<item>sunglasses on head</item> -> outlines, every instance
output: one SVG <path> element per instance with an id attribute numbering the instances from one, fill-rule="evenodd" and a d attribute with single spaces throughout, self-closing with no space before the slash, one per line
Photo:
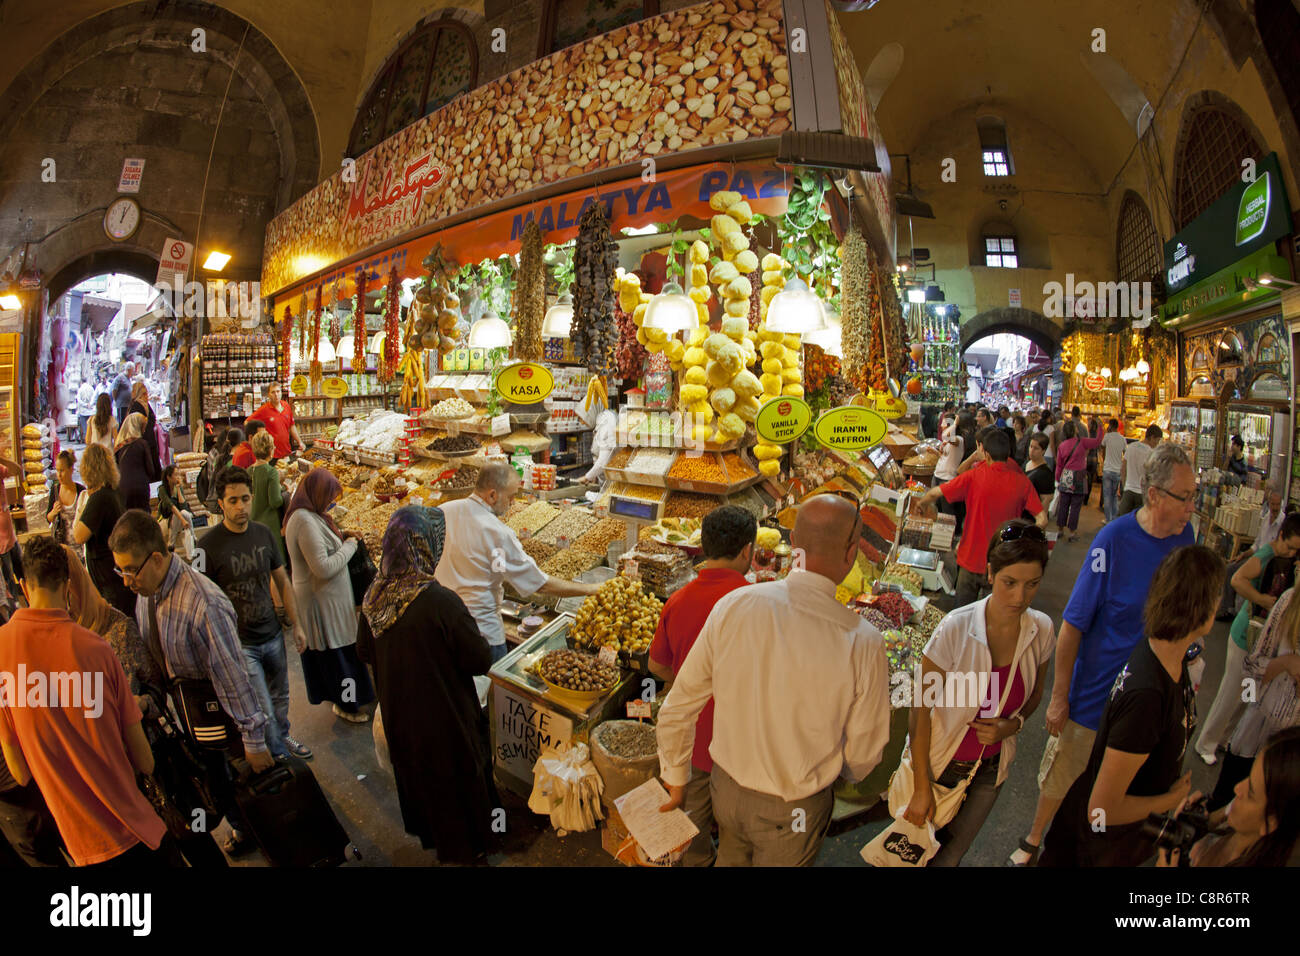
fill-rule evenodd
<path id="1" fill-rule="evenodd" d="M 1010 542 L 1024 538 L 1029 540 L 1046 541 L 1046 536 L 1043 530 L 1033 523 L 1029 525 L 1011 525 L 1002 529 L 999 535 L 1000 542 Z"/>

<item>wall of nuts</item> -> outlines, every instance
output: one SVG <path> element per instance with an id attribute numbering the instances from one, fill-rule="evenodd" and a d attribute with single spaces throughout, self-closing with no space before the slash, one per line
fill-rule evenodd
<path id="1" fill-rule="evenodd" d="M 476 89 L 389 138 L 357 161 L 357 179 L 369 168 L 367 183 L 345 183 L 340 170 L 268 224 L 263 263 L 262 286 L 269 293 L 379 241 L 480 205 L 572 177 L 640 159 L 782 133 L 791 127 L 790 79 L 780 0 L 714 0 L 635 23 L 532 63 Z M 348 218 L 351 190 L 363 188 L 372 202 L 391 169 L 393 182 L 403 182 L 407 165 L 427 153 L 444 172 L 443 184 L 414 198 Z M 374 216 L 392 224 L 376 231 Z"/>

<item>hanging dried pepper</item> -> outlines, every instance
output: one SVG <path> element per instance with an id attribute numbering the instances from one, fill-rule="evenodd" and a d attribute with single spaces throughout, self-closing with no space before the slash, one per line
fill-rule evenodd
<path id="1" fill-rule="evenodd" d="M 313 394 L 319 394 L 320 384 L 323 377 L 323 370 L 319 355 L 319 350 L 321 326 L 321 315 L 323 307 L 322 298 L 322 287 L 318 287 L 316 291 L 315 308 L 312 318 L 312 323 L 310 345 L 310 356 L 309 377 Z"/>
<path id="2" fill-rule="evenodd" d="M 384 341 L 383 352 L 380 363 L 380 381 L 386 384 L 395 377 L 400 359 L 401 335 L 398 316 L 399 282 L 395 266 L 390 272 L 384 300 Z"/>
<path id="3" fill-rule="evenodd" d="M 299 318 L 299 336 L 298 347 L 299 361 L 301 362 L 305 360 L 307 354 L 306 345 L 306 337 L 309 315 L 307 294 L 305 290 L 301 295 L 297 314 Z"/>
<path id="4" fill-rule="evenodd" d="M 329 329 L 329 339 L 331 344 L 334 348 L 337 357 L 337 348 L 342 336 L 342 323 L 338 308 L 339 303 L 338 298 L 338 283 L 336 282 L 334 286 L 333 295 L 333 301 L 331 307 Z"/>
<path id="5" fill-rule="evenodd" d="M 367 270 L 363 268 L 356 275 L 356 298 L 353 313 L 353 322 L 354 350 L 352 360 L 352 372 L 364 375 L 366 371 L 366 353 L 367 335 L 365 309 L 366 305 L 366 286 Z"/>
<path id="6" fill-rule="evenodd" d="M 282 383 L 288 380 L 290 365 L 291 339 L 294 318 L 289 306 L 286 305 L 280 331 L 281 335 L 279 363 L 279 378 Z"/>

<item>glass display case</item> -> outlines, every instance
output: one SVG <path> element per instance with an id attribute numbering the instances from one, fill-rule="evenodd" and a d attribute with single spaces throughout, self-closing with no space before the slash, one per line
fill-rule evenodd
<path id="1" fill-rule="evenodd" d="M 1171 403 L 1170 416 L 1169 439 L 1183 446 L 1192 459 L 1198 471 L 1215 465 L 1218 413 L 1212 402 L 1181 399 Z"/>
<path id="2" fill-rule="evenodd" d="M 1267 482 L 1279 468 L 1285 468 L 1289 418 L 1289 413 L 1285 406 L 1268 404 L 1242 404 L 1234 403 L 1227 406 L 1224 417 L 1225 430 L 1224 441 L 1225 458 L 1232 435 L 1241 435 L 1244 445 L 1244 457 L 1248 468 L 1262 475 Z M 1274 449 L 1274 436 L 1280 436 L 1279 448 Z M 1274 463 L 1275 453 L 1280 463 Z"/>

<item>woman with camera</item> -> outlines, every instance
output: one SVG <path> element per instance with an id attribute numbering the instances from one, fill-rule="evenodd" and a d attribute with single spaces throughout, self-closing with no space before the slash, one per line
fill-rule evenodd
<path id="1" fill-rule="evenodd" d="M 988 598 L 949 612 L 927 643 L 921 663 L 921 686 L 955 686 L 951 675 L 968 679 L 973 674 L 979 687 L 987 688 L 981 700 L 943 700 L 940 707 L 916 701 L 911 709 L 910 746 L 914 792 L 903 816 L 917 827 L 934 818 L 938 802 L 937 787 L 947 791 L 967 781 L 965 795 L 955 815 L 936 834 L 942 845 L 930 866 L 958 866 L 995 803 L 1015 753 L 1015 737 L 1040 703 L 1056 640 L 1049 616 L 1030 607 L 1042 579 L 1049 551 L 1044 532 L 1031 521 L 1016 519 L 1004 523 L 989 544 L 987 575 L 993 591 Z"/>
<path id="2" fill-rule="evenodd" d="M 1251 867 L 1281 867 L 1295 864 L 1296 847 L 1300 837 L 1300 728 L 1292 727 L 1275 733 L 1253 761 L 1248 776 L 1236 784 L 1233 798 L 1226 808 L 1210 815 L 1209 826 L 1215 831 L 1194 843 L 1189 854 L 1190 865 L 1198 867 L 1234 866 Z M 1161 849 L 1156 866 L 1169 867 L 1181 864 L 1180 851 Z"/>
<path id="3" fill-rule="evenodd" d="M 1247 655 L 1242 666 L 1242 674 L 1247 682 L 1242 688 L 1247 701 L 1245 710 L 1228 745 L 1219 778 L 1209 800 L 1209 809 L 1216 810 L 1228 804 L 1239 781 L 1248 776 L 1261 744 L 1278 731 L 1300 726 L 1300 602 L 1294 600 L 1295 587 L 1285 590 L 1274 604 L 1254 649 Z"/>
<path id="4" fill-rule="evenodd" d="M 1187 546 L 1171 552 L 1160 564 L 1152 579 L 1144 609 L 1145 639 L 1140 641 L 1115 679 L 1100 723 L 1087 768 L 1069 790 L 1046 837 L 1039 867 L 1138 866 L 1155 854 L 1154 840 L 1141 829 L 1149 814 L 1169 813 L 1182 804 L 1190 791 L 1190 774 L 1182 774 L 1182 761 L 1195 721 L 1195 698 L 1187 668 L 1188 650 L 1201 641 L 1214 625 L 1225 571 L 1224 560 L 1205 546 Z"/>

